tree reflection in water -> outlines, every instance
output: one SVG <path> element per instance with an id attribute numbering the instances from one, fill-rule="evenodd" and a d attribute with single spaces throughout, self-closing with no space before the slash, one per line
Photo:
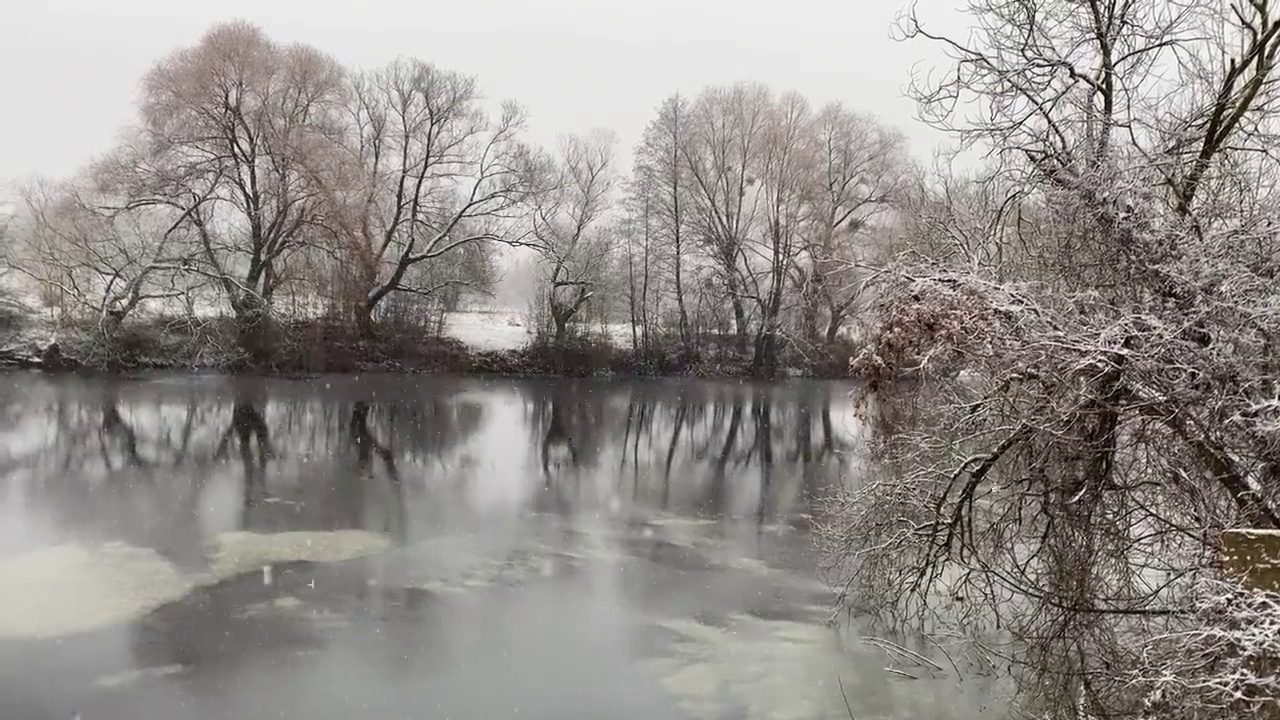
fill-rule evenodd
<path id="1" fill-rule="evenodd" d="M 830 392 L 825 389 L 792 391 L 763 386 L 676 382 L 607 385 L 585 383 L 553 383 L 527 388 L 527 416 L 543 480 L 538 509 L 571 514 L 576 506 L 623 500 L 639 506 L 711 518 L 729 516 L 753 519 L 759 526 L 781 521 L 803 522 L 808 501 L 822 494 L 827 483 L 838 481 L 846 442 L 835 430 Z"/>
<path id="2" fill-rule="evenodd" d="M 21 471 L 37 479 L 26 498 L 80 537 L 111 537 L 187 558 L 198 554 L 210 527 L 256 531 L 366 529 L 406 541 L 430 516 L 439 519 L 454 511 L 494 454 L 517 461 L 503 467 L 499 488 L 529 497 L 535 511 L 569 515 L 617 505 L 709 518 L 730 517 L 766 524 L 804 522 L 809 501 L 839 479 L 849 443 L 833 416 L 833 403 L 845 403 L 843 395 L 822 384 L 780 386 L 682 381 L 650 382 L 545 381 L 481 384 L 470 380 L 386 378 L 302 382 L 246 378 L 162 379 L 145 382 L 38 379 L 28 394 L 3 396 L 5 432 L 23 438 L 5 460 L 9 476 Z M 524 442 L 488 419 L 513 401 L 523 408 Z M 220 526 L 204 518 L 228 490 L 235 487 L 236 508 Z M 520 477 L 518 457 L 528 458 L 528 474 Z"/>

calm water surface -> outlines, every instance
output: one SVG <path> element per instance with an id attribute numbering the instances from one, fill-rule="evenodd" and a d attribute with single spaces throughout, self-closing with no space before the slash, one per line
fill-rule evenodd
<path id="1" fill-rule="evenodd" d="M 911 680 L 887 672 L 885 654 L 829 620 L 831 595 L 819 576 L 807 531 L 812 499 L 856 474 L 860 432 L 844 385 L 806 382 L 767 386 L 725 382 L 516 381 L 380 376 L 295 380 L 160 376 L 127 381 L 14 375 L 0 378 L 0 718 L 83 720 L 306 718 L 762 718 L 944 718 L 984 716 L 983 689 L 942 677 Z"/>

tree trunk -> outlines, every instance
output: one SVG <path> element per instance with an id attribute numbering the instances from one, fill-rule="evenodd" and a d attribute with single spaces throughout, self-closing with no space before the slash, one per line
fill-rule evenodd
<path id="1" fill-rule="evenodd" d="M 642 331 L 643 357 L 648 358 L 651 348 L 651 325 L 649 313 L 650 261 L 650 240 L 646 231 L 641 295 L 640 314 Z"/>
<path id="2" fill-rule="evenodd" d="M 828 345 L 833 345 L 837 340 L 839 331 L 843 321 L 843 317 L 833 313 L 828 322 L 825 334 L 825 340 Z"/>
<path id="3" fill-rule="evenodd" d="M 356 314 L 356 324 L 360 339 L 366 341 L 374 340 L 376 333 L 373 315 L 376 301 L 371 300 L 363 303 L 358 303 L 355 310 Z"/>
<path id="4" fill-rule="evenodd" d="M 562 345 L 565 341 L 567 334 L 569 316 L 552 309 L 552 314 L 554 329 L 554 334 L 553 338 L 554 342 L 557 346 Z"/>
<path id="5" fill-rule="evenodd" d="M 125 312 L 120 309 L 116 308 L 106 311 L 103 315 L 100 322 L 100 329 L 104 338 L 109 339 L 114 337 L 123 323 L 125 316 Z"/>
<path id="6" fill-rule="evenodd" d="M 816 304 L 805 298 L 801 312 L 800 325 L 800 329 L 802 336 L 806 341 L 813 342 L 819 338 L 818 323 L 818 310 Z"/>
<path id="7" fill-rule="evenodd" d="M 638 352 L 640 348 L 638 326 L 641 321 L 638 313 L 637 306 L 636 287 L 634 265 L 634 252 L 628 254 L 628 276 L 629 294 L 628 292 L 632 343 L 632 350 Z"/>
<path id="8" fill-rule="evenodd" d="M 263 302 L 254 295 L 244 294 L 233 303 L 233 310 L 235 314 L 239 344 L 254 365 L 263 365 L 270 361 L 273 348 L 268 312 Z"/>
<path id="9" fill-rule="evenodd" d="M 773 377 L 778 370 L 777 343 L 780 326 L 779 320 L 782 304 L 782 293 L 785 286 L 781 277 L 775 274 L 773 290 L 768 302 L 761 307 L 760 325 L 755 344 L 755 356 L 752 363 L 754 373 L 764 377 Z"/>
<path id="10" fill-rule="evenodd" d="M 681 345 L 687 348 L 690 344 L 689 320 L 685 302 L 682 277 L 682 264 L 680 247 L 677 241 L 674 263 L 674 278 L 676 299 L 678 308 L 678 332 Z"/>
<path id="11" fill-rule="evenodd" d="M 734 317 L 734 347 L 740 352 L 746 351 L 748 332 L 746 314 L 741 295 L 735 266 L 735 252 L 730 249 L 721 249 L 719 258 Z"/>
<path id="12" fill-rule="evenodd" d="M 747 324 L 746 315 L 741 298 L 737 296 L 736 287 L 731 287 L 731 301 L 734 319 L 734 333 L 735 337 L 734 344 L 739 351 L 745 351 L 748 331 Z"/>
<path id="13" fill-rule="evenodd" d="M 777 337 L 775 332 L 762 329 L 755 339 L 752 363 L 752 374 L 759 377 L 770 378 L 777 374 Z"/>

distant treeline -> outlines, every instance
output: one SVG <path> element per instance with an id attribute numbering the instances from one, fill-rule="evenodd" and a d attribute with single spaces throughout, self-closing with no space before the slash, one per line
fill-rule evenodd
<path id="1" fill-rule="evenodd" d="M 838 104 L 815 110 L 801 97 L 750 83 L 708 88 L 693 97 L 674 95 L 660 105 L 625 171 L 617 160 L 614 136 L 604 129 L 564 136 L 553 150 L 529 143 L 519 105 L 485 101 L 474 78 L 415 59 L 401 59 L 375 70 L 353 70 L 309 45 L 276 43 L 255 26 L 236 22 L 215 26 L 196 44 L 160 60 L 143 78 L 136 121 L 113 148 L 68 180 L 34 182 L 22 191 L 17 222 L 10 227 L 10 265 L 62 334 L 94 345 L 91 354 L 110 358 L 126 350 L 134 322 L 178 324 L 191 342 L 239 354 L 238 362 L 256 367 L 278 364 L 300 322 L 370 345 L 435 337 L 462 297 L 490 291 L 498 275 L 502 247 L 530 247 L 537 257 L 536 292 L 528 308 L 538 343 L 551 348 L 582 341 L 604 322 L 630 323 L 630 352 L 652 366 L 666 356 L 696 357 L 728 342 L 744 371 L 771 376 L 785 364 L 848 363 L 840 338 L 860 310 L 869 273 L 891 247 L 902 204 L 917 184 L 902 135 Z"/>

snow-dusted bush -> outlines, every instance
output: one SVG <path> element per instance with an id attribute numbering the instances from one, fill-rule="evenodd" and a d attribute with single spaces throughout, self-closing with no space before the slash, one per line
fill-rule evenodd
<path id="1" fill-rule="evenodd" d="M 1141 666 L 1134 674 L 1134 682 L 1145 694 L 1144 720 L 1215 720 L 1225 718 L 1280 718 L 1280 595 L 1230 584 L 1207 582 L 1200 587 L 1201 594 L 1183 628 L 1147 639 L 1141 654 Z"/>

